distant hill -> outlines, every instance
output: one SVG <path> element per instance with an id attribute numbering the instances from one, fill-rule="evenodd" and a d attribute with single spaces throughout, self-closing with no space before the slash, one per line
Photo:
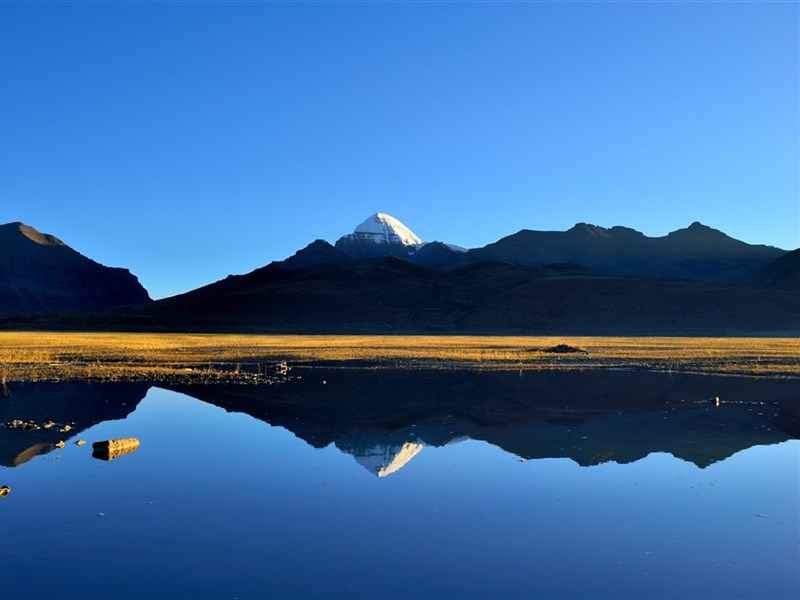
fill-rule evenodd
<path id="1" fill-rule="evenodd" d="M 29 226 L 19 222 L 0 225 L 0 315 L 41 313 L 46 312 L 84 312 L 102 310 L 123 305 L 140 304 L 150 301 L 148 293 L 127 269 L 106 267 L 80 254 L 52 235 L 44 234 Z"/>
<path id="2" fill-rule="evenodd" d="M 762 278 L 767 284 L 780 287 L 800 290 L 800 249 L 799 249 L 786 254 L 767 265 L 761 275 Z"/>
<path id="3" fill-rule="evenodd" d="M 783 255 L 785 251 L 774 247 L 748 244 L 730 237 L 719 231 L 696 222 L 684 229 L 676 230 L 663 237 L 648 237 L 636 230 L 624 227 L 607 228 L 581 223 L 564 232 L 524 230 L 481 248 L 470 250 L 466 256 L 471 262 L 502 261 L 529 266 L 556 263 L 578 263 L 598 273 L 630 276 L 713 281 L 743 281 L 749 279 L 767 264 Z"/>

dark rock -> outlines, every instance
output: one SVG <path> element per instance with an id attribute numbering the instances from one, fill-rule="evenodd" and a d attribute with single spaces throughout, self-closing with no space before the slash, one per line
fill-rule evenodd
<path id="1" fill-rule="evenodd" d="M 543 352 L 550 353 L 564 354 L 569 353 L 581 353 L 588 354 L 588 351 L 580 348 L 565 344 L 560 344 L 554 346 L 543 349 Z"/>

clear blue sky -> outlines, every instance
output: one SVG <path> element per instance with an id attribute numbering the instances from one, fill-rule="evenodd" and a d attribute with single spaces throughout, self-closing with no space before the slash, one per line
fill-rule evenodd
<path id="1" fill-rule="evenodd" d="M 566 229 L 579 220 L 606 226 L 625 224 L 656 236 L 699 220 L 747 241 L 800 247 L 798 184 L 798 5 L 793 3 L 434 4 L 162 5 L 150 3 L 68 6 L 0 2 L 0 222 L 22 220 L 61 239 L 104 264 L 129 267 L 158 298 L 286 257 L 316 237 L 333 241 L 378 209 L 396 215 L 426 240 L 440 239 L 472 248 L 523 228 Z"/>

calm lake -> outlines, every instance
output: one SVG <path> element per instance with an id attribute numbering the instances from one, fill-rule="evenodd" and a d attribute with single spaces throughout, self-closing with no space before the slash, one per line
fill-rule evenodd
<path id="1" fill-rule="evenodd" d="M 42 428 L 0 427 L 0 484 L 12 489 L 0 502 L 0 578 L 3 598 L 156 598 L 695 598 L 796 599 L 800 593 L 800 381 L 622 372 L 538 373 L 317 369 L 294 369 L 288 381 L 267 387 L 175 386 L 168 388 L 134 384 L 11 384 L 0 397 L 0 422 L 27 421 Z M 92 441 L 138 437 L 139 449 L 111 460 L 93 456 Z"/>

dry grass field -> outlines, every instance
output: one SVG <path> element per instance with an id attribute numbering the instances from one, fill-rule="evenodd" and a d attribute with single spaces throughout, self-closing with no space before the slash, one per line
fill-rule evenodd
<path id="1" fill-rule="evenodd" d="M 219 334 L 75 333 L 0 332 L 0 381 L 36 381 L 87 380 L 218 382 L 260 383 L 270 381 L 279 362 L 286 359 L 290 365 L 311 364 L 445 368 L 510 369 L 599 369 L 618 368 L 785 377 L 800 376 L 800 340 L 792 338 L 586 337 L 398 336 L 235 335 Z M 555 353 L 546 351 L 560 343 L 587 351 L 572 353 Z"/>

